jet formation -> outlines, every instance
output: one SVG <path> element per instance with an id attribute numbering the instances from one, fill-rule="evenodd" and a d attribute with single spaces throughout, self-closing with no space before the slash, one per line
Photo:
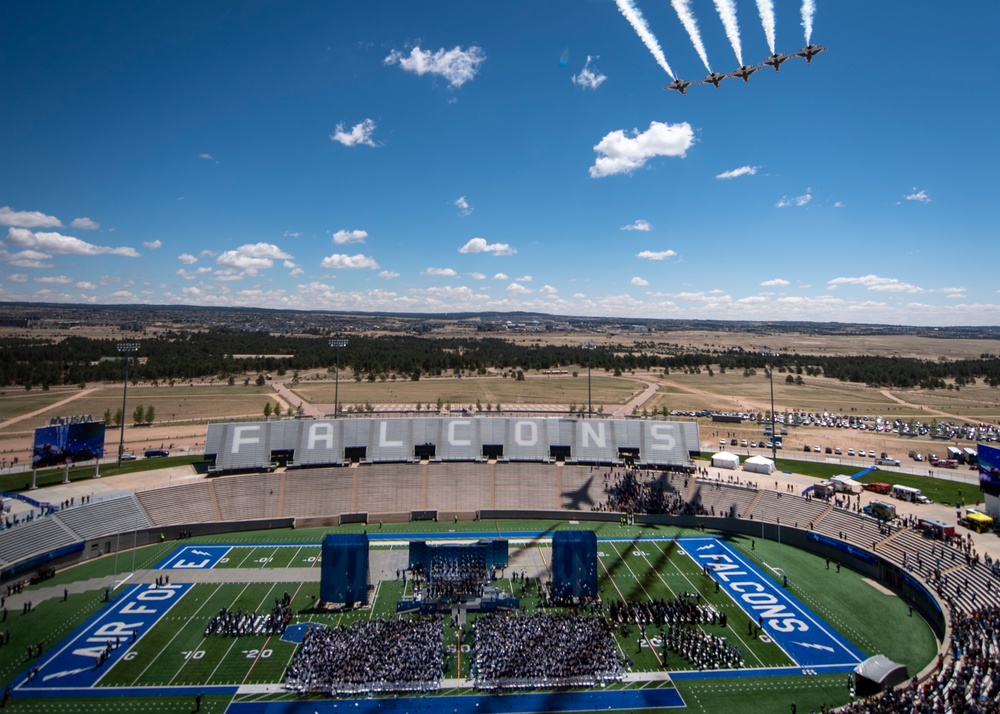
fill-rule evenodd
<path id="1" fill-rule="evenodd" d="M 780 71 L 780 65 L 793 57 L 803 57 L 810 65 L 813 58 L 820 53 L 830 48 L 810 44 L 798 52 L 789 54 L 777 53 L 770 55 L 760 65 L 745 65 L 730 73 L 724 74 L 717 72 L 712 72 L 698 83 L 703 84 L 711 84 L 718 88 L 723 80 L 738 78 L 749 84 L 749 77 L 765 66 L 772 67 L 776 73 Z M 668 90 L 675 90 L 685 95 L 687 89 L 695 82 L 677 78 L 663 89 Z"/>

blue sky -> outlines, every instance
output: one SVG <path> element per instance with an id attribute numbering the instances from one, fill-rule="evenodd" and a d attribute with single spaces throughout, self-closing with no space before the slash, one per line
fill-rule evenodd
<path id="1" fill-rule="evenodd" d="M 675 76 L 698 81 L 708 73 L 680 17 L 688 6 L 712 70 L 729 73 L 739 65 L 717 7 L 735 6 L 743 62 L 757 65 L 771 52 L 758 7 L 773 4 L 775 50 L 794 53 L 806 43 L 801 1 L 507 0 L 503 2 L 62 2 L 17 3 L 6 8 L 0 67 L 5 97 L 0 126 L 0 300 L 218 305 L 397 312 L 509 310 L 624 317 L 871 322 L 924 325 L 1000 324 L 1000 287 L 995 280 L 998 230 L 998 2 L 815 0 L 811 41 L 831 48 L 808 64 L 798 57 L 742 80 L 689 87 L 686 96 L 663 89 L 672 79 L 620 9 L 637 9 Z"/>

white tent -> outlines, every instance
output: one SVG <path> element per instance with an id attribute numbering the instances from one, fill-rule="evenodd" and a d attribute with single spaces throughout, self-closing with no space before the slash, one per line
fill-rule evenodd
<path id="1" fill-rule="evenodd" d="M 743 466 L 744 470 L 757 473 L 770 474 L 775 470 L 775 465 L 772 460 L 762 456 L 756 455 L 745 460 Z"/>
<path id="2" fill-rule="evenodd" d="M 841 492 L 845 492 L 853 494 L 857 494 L 863 492 L 863 484 L 854 480 L 849 475 L 836 475 L 830 480 L 839 484 L 838 488 Z"/>
<path id="3" fill-rule="evenodd" d="M 712 455 L 711 464 L 714 467 L 730 469 L 737 469 L 740 463 L 739 458 L 737 455 L 724 451 Z"/>

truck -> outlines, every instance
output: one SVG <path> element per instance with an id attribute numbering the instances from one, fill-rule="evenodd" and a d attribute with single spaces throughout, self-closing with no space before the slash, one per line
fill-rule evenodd
<path id="1" fill-rule="evenodd" d="M 900 461 L 896 459 L 887 457 L 880 458 L 876 458 L 874 464 L 882 466 L 887 466 L 900 467 Z"/>
<path id="2" fill-rule="evenodd" d="M 923 495 L 920 489 L 903 485 L 894 484 L 891 491 L 891 495 L 897 499 L 914 503 L 931 503 L 930 499 Z"/>
<path id="3" fill-rule="evenodd" d="M 896 516 L 896 508 L 894 504 L 873 500 L 862 509 L 867 514 L 881 520 L 893 520 Z"/>
<path id="4" fill-rule="evenodd" d="M 959 448 L 952 446 L 947 447 L 948 459 L 956 461 L 959 465 L 965 463 L 965 453 Z"/>

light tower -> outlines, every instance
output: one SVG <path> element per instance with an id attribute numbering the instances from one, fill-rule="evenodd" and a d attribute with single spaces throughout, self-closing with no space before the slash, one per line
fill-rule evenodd
<path id="1" fill-rule="evenodd" d="M 120 442 L 118 451 L 117 466 L 121 468 L 124 446 L 124 433 L 126 414 L 126 401 L 128 378 L 128 371 L 130 359 L 132 354 L 138 353 L 141 346 L 139 342 L 123 342 L 117 344 L 117 351 L 124 355 L 125 364 L 123 390 L 123 396 L 120 425 Z"/>
<path id="2" fill-rule="evenodd" d="M 329 340 L 329 346 L 336 349 L 336 361 L 335 384 L 335 403 L 334 418 L 339 418 L 339 357 L 341 348 L 346 347 L 348 342 L 346 338 L 333 338 Z"/>

